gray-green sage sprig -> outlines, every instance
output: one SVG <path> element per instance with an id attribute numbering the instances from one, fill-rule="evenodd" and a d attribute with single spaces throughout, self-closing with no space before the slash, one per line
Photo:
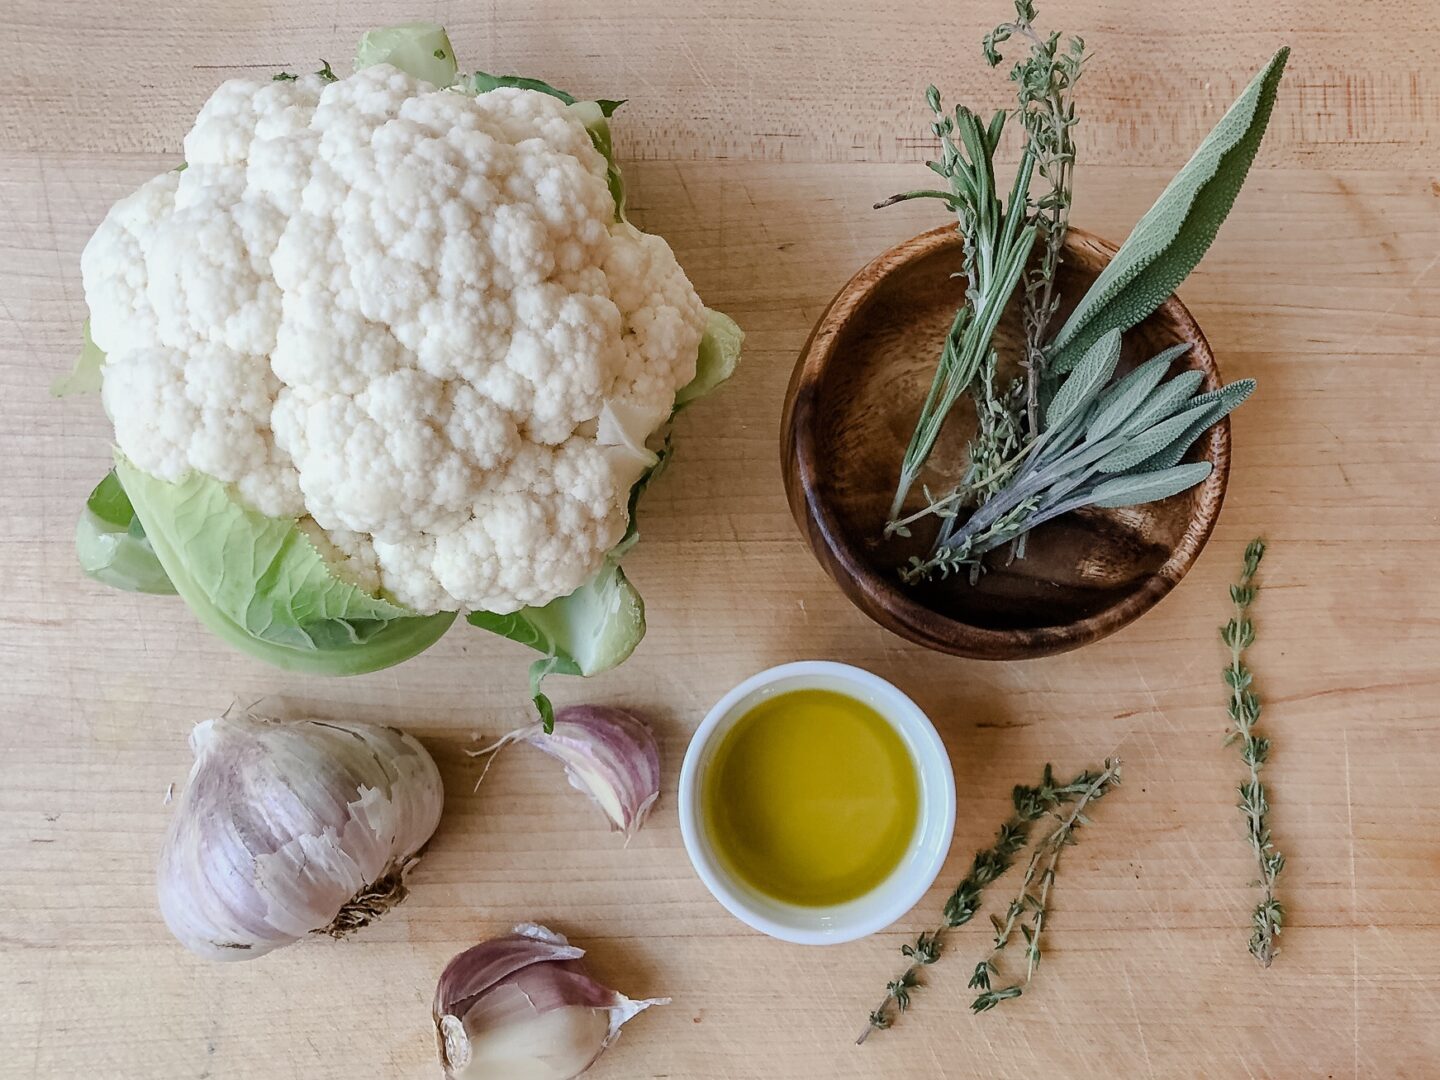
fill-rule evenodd
<path id="1" fill-rule="evenodd" d="M 900 952 L 909 962 L 899 977 L 887 984 L 886 995 L 868 1017 L 866 1026 L 857 1039 L 857 1044 L 863 1044 L 873 1031 L 889 1028 L 897 1014 L 907 1011 L 911 1000 L 911 992 L 921 986 L 919 975 L 922 968 L 934 963 L 942 953 L 947 932 L 968 923 L 980 909 L 983 889 L 1004 873 L 1027 843 L 1032 824 L 1064 805 L 1083 799 L 1089 801 L 1096 776 L 1085 771 L 1066 785 L 1056 785 L 1051 765 L 1046 764 L 1040 785 L 1033 787 L 1018 785 L 1012 791 L 1013 814 L 1001 827 L 992 846 L 975 854 L 969 872 L 947 900 L 943 910 L 943 921 L 934 930 L 920 934 L 915 942 L 903 945 Z"/>
<path id="2" fill-rule="evenodd" d="M 1070 35 L 1063 50 L 1059 31 L 1042 37 L 1034 25 L 1037 15 L 1033 0 L 1015 0 L 1016 21 L 1000 24 L 986 36 L 982 50 L 992 69 L 1004 60 L 997 47 L 1013 37 L 1025 39 L 1030 47 L 1028 55 L 1013 64 L 1009 75 L 1016 87 L 1018 117 L 1026 133 L 1028 147 L 1035 157 L 1036 170 L 1048 188 L 1037 198 L 1032 191 L 1029 203 L 1030 220 L 1038 225 L 1042 238 L 1039 262 L 1026 273 L 1022 316 L 1026 337 L 1025 411 L 1031 438 L 1040 432 L 1040 385 L 1046 374 L 1045 350 L 1050 323 L 1061 302 L 1055 286 L 1068 226 L 1076 151 L 1073 130 L 1078 120 L 1071 92 L 1081 76 L 1086 56 L 1083 38 Z"/>
<path id="3" fill-rule="evenodd" d="M 1119 380 L 1113 380 L 1120 353 L 1120 330 L 1112 330 L 1095 342 L 1062 385 L 1045 411 L 1045 430 L 1018 454 L 1004 486 L 961 524 L 949 519 L 928 559 L 913 555 L 900 575 L 909 584 L 967 569 L 974 578 L 980 572 L 982 555 L 1024 537 L 1033 528 L 1053 518 L 1086 507 L 1125 507 L 1156 501 L 1202 483 L 1213 469 L 1210 462 L 1179 463 L 1199 437 L 1254 392 L 1254 380 L 1242 380 L 1214 391 L 1197 393 L 1204 375 L 1193 369 L 1163 380 L 1171 364 L 1189 348 L 1183 344 L 1167 349 Z"/>
<path id="4" fill-rule="evenodd" d="M 977 965 L 968 986 L 979 991 L 970 1006 L 975 1013 L 987 1011 L 1000 1003 L 1020 996 L 1033 978 L 1041 959 L 1041 939 L 1047 917 L 1049 900 L 1061 854 L 1065 848 L 1075 843 L 1077 829 L 1090 822 L 1085 809 L 1121 783 L 1122 761 L 1118 758 L 1108 758 L 1100 771 L 1082 773 L 1072 784 L 1083 789 L 1063 815 L 1053 809 L 1049 812 L 1057 819 L 1058 825 L 1036 844 L 1016 897 L 1010 901 L 1004 917 L 990 916 L 996 932 L 990 952 Z M 1018 928 L 1026 943 L 1026 970 L 1023 977 L 1003 986 L 994 986 L 994 980 L 999 974 L 998 960 Z"/>
<path id="5" fill-rule="evenodd" d="M 1269 967 L 1279 949 L 1276 942 L 1284 923 L 1284 909 L 1276 894 L 1276 881 L 1285 864 L 1285 856 L 1274 848 L 1268 823 L 1269 799 L 1259 774 L 1269 755 L 1270 740 L 1256 733 L 1262 705 L 1254 687 L 1253 675 L 1245 661 L 1245 651 L 1255 640 L 1254 625 L 1248 611 L 1259 589 L 1254 579 L 1265 550 L 1264 540 L 1256 538 L 1246 547 L 1239 581 L 1229 587 L 1234 614 L 1221 630 L 1222 640 L 1230 651 L 1230 661 L 1223 674 L 1230 693 L 1228 710 L 1232 728 L 1225 743 L 1239 743 L 1242 759 L 1249 769 L 1248 779 L 1239 786 L 1239 807 L 1245 816 L 1248 840 L 1257 863 L 1262 896 L 1253 913 L 1249 951 L 1263 967 Z"/>

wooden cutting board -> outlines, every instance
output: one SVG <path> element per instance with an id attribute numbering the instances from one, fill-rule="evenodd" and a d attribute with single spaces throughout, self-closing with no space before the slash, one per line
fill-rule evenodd
<path id="1" fill-rule="evenodd" d="M 0 1076 L 323 1079 L 434 1076 L 428 1010 L 436 973 L 453 952 L 520 919 L 543 920 L 591 948 L 596 973 L 634 995 L 675 999 L 636 1021 L 593 1073 L 597 1078 L 1426 1077 L 1440 1076 L 1440 443 L 1440 76 L 1440 34 L 1430 0 L 1066 4 L 1064 22 L 1091 42 L 1074 221 L 1118 241 L 1277 44 L 1296 50 L 1258 166 L 1214 249 L 1182 290 L 1229 377 L 1257 376 L 1261 392 L 1235 418 L 1236 464 L 1219 530 L 1194 571 L 1153 613 L 1107 641 L 1056 659 L 997 666 L 930 655 L 882 632 L 849 607 L 811 558 L 787 515 L 775 449 L 783 387 L 812 322 L 844 278 L 883 248 L 940 220 L 923 204 L 872 212 L 873 201 L 923 181 L 925 83 L 985 107 L 1006 100 L 1005 79 L 980 65 L 977 42 L 1006 6 L 857 0 L 650 0 L 429 5 L 16 0 L 6 10 L 0 89 L 0 672 Z M 643 542 L 627 565 L 648 603 L 650 635 L 624 668 L 588 683 L 556 681 L 556 700 L 619 702 L 650 717 L 662 738 L 667 792 L 651 824 L 626 850 L 542 755 L 511 750 L 477 792 L 471 735 L 505 731 L 524 717 L 524 650 L 464 627 L 406 666 L 344 682 L 284 676 L 204 635 L 181 603 L 109 592 L 80 576 L 70 542 L 82 499 L 107 466 L 109 430 L 95 399 L 50 400 L 46 387 L 76 353 L 84 310 L 77 256 L 110 203 L 179 159 L 180 138 L 211 88 L 224 78 L 347 60 L 362 29 L 418 15 L 444 21 L 467 64 L 536 75 L 586 94 L 629 98 L 615 123 L 636 222 L 667 237 L 708 303 L 735 315 L 749 335 L 734 383 L 680 420 L 676 464 L 646 499 Z M 891 678 L 932 713 L 953 756 L 962 800 L 952 859 L 930 897 L 892 930 L 844 947 L 804 950 L 756 936 L 724 913 L 688 869 L 672 793 L 687 736 L 720 693 L 760 667 L 810 656 L 848 660 Z M 445 771 L 449 811 L 401 910 L 349 942 L 309 942 L 251 964 L 211 967 L 175 946 L 156 915 L 152 877 L 169 784 L 185 780 L 189 725 L 238 699 L 291 715 L 348 716 L 402 725 L 425 740 Z M 959 932 L 900 1025 L 857 1049 L 850 1043 L 897 966 L 899 944 L 934 922 L 945 894 L 1005 814 L 1011 785 L 1034 782 L 1046 760 L 1068 773 L 1118 752 L 1128 777 L 1065 859 L 1039 979 L 1025 998 L 972 1018 L 964 981 L 989 938 L 983 919 Z M 1245 952 L 1252 872 L 1234 803 L 1239 757 L 1225 747 L 1219 625 L 1243 543 L 1262 532 L 1270 540 L 1253 657 L 1275 746 L 1270 774 L 1288 924 L 1276 966 L 1262 973 Z"/>

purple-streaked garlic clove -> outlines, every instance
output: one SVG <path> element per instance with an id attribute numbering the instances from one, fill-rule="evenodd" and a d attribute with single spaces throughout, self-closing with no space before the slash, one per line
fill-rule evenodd
<path id="1" fill-rule="evenodd" d="M 613 830 L 624 834 L 627 844 L 643 824 L 660 793 L 660 768 L 658 747 L 650 728 L 625 710 L 606 706 L 578 705 L 564 708 L 556 712 L 553 731 L 547 735 L 539 722 L 519 728 L 481 750 L 468 752 L 473 756 L 493 754 L 513 742 L 524 742 L 563 762 L 571 785 L 589 795 L 609 818 Z"/>
<path id="2" fill-rule="evenodd" d="M 592 979 L 581 962 L 585 950 L 570 945 L 564 937 L 536 924 L 522 924 L 506 935 L 483 942 L 454 957 L 442 972 L 437 986 L 433 1014 L 441 1063 L 449 1080 L 571 1080 L 587 1070 L 617 1036 L 622 1025 L 650 1005 L 668 1003 L 668 999 L 632 1000 Z"/>

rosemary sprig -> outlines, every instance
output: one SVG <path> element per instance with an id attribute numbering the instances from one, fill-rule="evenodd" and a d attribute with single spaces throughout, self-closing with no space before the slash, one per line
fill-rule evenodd
<path id="1" fill-rule="evenodd" d="M 961 394 L 970 387 L 990 352 L 990 342 L 1005 306 L 1023 274 L 1037 234 L 1036 225 L 1026 223 L 1027 195 L 1035 158 L 1028 148 L 1023 152 L 1008 200 L 1003 202 L 997 190 L 993 159 L 1007 114 L 998 111 L 987 125 L 961 105 L 952 113 L 942 108 L 938 89 L 927 88 L 927 101 L 935 118 L 930 129 L 940 139 L 941 157 L 928 166 L 947 182 L 948 190 L 923 189 L 902 193 L 877 204 L 877 208 L 916 198 L 939 198 L 957 215 L 957 226 L 963 241 L 966 302 L 958 310 L 904 457 L 887 521 L 894 526 L 946 420 Z"/>
<path id="2" fill-rule="evenodd" d="M 1026 132 L 1028 146 L 1036 159 L 1036 170 L 1049 188 L 1042 196 L 1029 199 L 1030 220 L 1037 224 L 1043 238 L 1038 265 L 1026 273 L 1022 318 L 1026 336 L 1026 377 L 1025 406 L 1030 438 L 1040 432 L 1040 385 L 1046 374 L 1045 346 L 1050 323 L 1061 300 L 1055 290 L 1055 278 L 1061 261 L 1071 202 L 1076 149 L 1072 132 L 1078 118 L 1070 92 L 1081 76 L 1086 55 L 1083 38 L 1071 35 L 1062 51 L 1059 31 L 1043 37 L 1035 30 L 1036 9 L 1032 0 L 1015 0 L 1016 21 L 998 25 L 984 40 L 983 52 L 992 69 L 1004 60 L 997 47 L 1015 36 L 1029 41 L 1030 54 L 1013 65 L 1009 76 L 1016 86 L 1018 116 Z"/>
<path id="3" fill-rule="evenodd" d="M 1109 758 L 1098 773 L 1084 773 L 1073 782 L 1083 789 L 1063 817 L 1055 810 L 1049 812 L 1058 819 L 1058 826 L 1038 842 L 1027 866 L 1018 894 L 1009 904 L 1004 918 L 991 916 L 996 931 L 991 951 L 977 965 L 968 986 L 980 991 L 970 1006 L 975 1013 L 987 1011 L 1005 1000 L 1019 997 L 1032 979 L 1041 959 L 1041 938 L 1047 915 L 1049 897 L 1062 851 L 1076 842 L 1076 831 L 1089 821 L 1084 812 L 1087 806 L 1101 798 L 1121 782 L 1121 759 Z M 1005 986 L 995 987 L 992 980 L 999 974 L 998 959 L 1018 928 L 1026 943 L 1026 970 L 1023 977 Z"/>
<path id="4" fill-rule="evenodd" d="M 921 933 L 914 943 L 902 946 L 901 952 L 910 962 L 898 978 L 887 984 L 886 995 L 869 1015 L 866 1026 L 855 1042 L 862 1045 L 873 1031 L 889 1028 L 897 1014 L 908 1010 L 912 991 L 920 986 L 920 969 L 934 963 L 943 951 L 946 933 L 969 922 L 980 908 L 983 889 L 1006 871 L 1027 842 L 1032 824 L 1064 804 L 1092 797 L 1087 795 L 1096 780 L 1089 772 L 1082 773 L 1067 785 L 1056 786 L 1051 765 L 1046 764 L 1040 785 L 1033 787 L 1018 785 L 1012 791 L 1013 814 L 1001 827 L 992 846 L 975 854 L 969 872 L 947 900 L 943 910 L 943 922 L 932 931 Z"/>
<path id="5" fill-rule="evenodd" d="M 1258 591 L 1255 576 L 1266 549 L 1263 539 L 1256 538 L 1246 547 L 1240 580 L 1229 587 L 1234 614 L 1221 630 L 1222 639 L 1230 651 L 1230 662 L 1223 675 L 1230 692 L 1229 715 L 1233 727 L 1225 744 L 1240 742 L 1241 757 L 1249 769 L 1249 779 L 1239 786 L 1239 807 L 1245 815 L 1248 839 L 1257 863 L 1262 896 L 1255 909 L 1249 951 L 1263 967 L 1268 967 L 1279 950 L 1275 940 L 1283 929 L 1284 909 L 1275 892 L 1276 879 L 1285 866 L 1285 856 L 1274 848 L 1267 817 L 1270 804 L 1259 774 L 1269 755 L 1270 740 L 1254 732 L 1261 713 L 1261 703 L 1253 687 L 1253 675 L 1244 661 L 1244 652 L 1255 640 L 1255 630 L 1248 611 Z"/>

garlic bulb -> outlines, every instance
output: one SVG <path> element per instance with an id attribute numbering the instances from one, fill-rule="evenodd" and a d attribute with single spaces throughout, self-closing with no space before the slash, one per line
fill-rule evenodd
<path id="1" fill-rule="evenodd" d="M 584 950 L 570 945 L 564 937 L 536 924 L 521 924 L 509 934 L 478 944 L 453 958 L 439 977 L 433 1012 L 441 1062 L 448 1080 L 571 1080 L 587 1070 L 614 1039 L 624 1023 L 651 1005 L 668 1003 L 668 999 L 633 1000 L 596 982 L 583 968 Z"/>
<path id="2" fill-rule="evenodd" d="M 474 756 L 493 754 L 512 742 L 524 742 L 563 762 L 571 785 L 589 795 L 609 818 L 612 830 L 623 832 L 627 844 L 643 824 L 658 797 L 660 786 L 660 767 L 658 747 L 649 727 L 626 711 L 607 706 L 580 705 L 564 708 L 555 714 L 553 729 L 548 735 L 539 722 L 515 730 L 481 750 L 466 752 Z"/>
<path id="3" fill-rule="evenodd" d="M 250 959 L 320 930 L 337 936 L 365 924 L 405 897 L 404 873 L 437 827 L 443 803 L 442 781 L 433 759 L 414 738 L 391 728 L 349 722 L 310 720 L 283 722 L 244 715 L 201 721 L 189 737 L 196 759 L 169 826 L 158 869 L 159 907 L 170 930 L 188 949 L 214 960 Z"/>

